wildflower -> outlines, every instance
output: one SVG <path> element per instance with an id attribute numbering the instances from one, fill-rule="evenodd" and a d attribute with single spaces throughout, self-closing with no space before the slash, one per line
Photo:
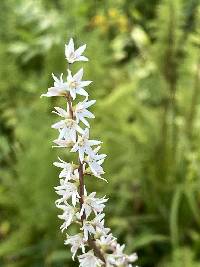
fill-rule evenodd
<path id="1" fill-rule="evenodd" d="M 56 191 L 57 194 L 61 196 L 61 198 L 57 200 L 56 201 L 57 204 L 64 202 L 70 198 L 72 199 L 72 203 L 75 208 L 76 203 L 78 198 L 80 198 L 80 197 L 77 190 L 77 184 L 66 181 L 62 179 L 60 179 L 60 186 L 55 187 Z"/>
<path id="2" fill-rule="evenodd" d="M 64 82 L 62 76 L 63 78 L 63 72 L 60 76 L 60 79 L 58 78 L 52 73 L 52 74 L 54 81 L 54 86 L 49 88 L 47 93 L 46 94 L 42 94 L 41 97 L 44 96 L 48 97 L 57 96 L 66 96 L 68 93 L 68 89 L 67 82 Z"/>
<path id="3" fill-rule="evenodd" d="M 103 175 L 105 173 L 101 165 L 104 161 L 104 160 L 107 155 L 105 154 L 97 154 L 97 153 L 100 148 L 100 146 L 97 147 L 97 148 L 92 151 L 95 153 L 91 153 L 86 157 L 85 162 L 87 162 L 91 171 L 92 172 L 95 177 L 105 180 L 106 181 L 108 181 L 100 176 Z"/>
<path id="4" fill-rule="evenodd" d="M 85 118 L 95 118 L 95 117 L 91 112 L 87 110 L 87 108 L 94 104 L 96 101 L 97 100 L 93 100 L 89 101 L 85 100 L 83 102 L 79 102 L 76 106 L 74 110 L 75 117 L 76 117 L 77 122 L 78 124 L 80 120 L 81 121 L 88 127 L 90 127 L 89 123 L 88 122 Z"/>
<path id="5" fill-rule="evenodd" d="M 66 178 L 66 180 L 68 180 L 72 179 L 73 172 L 74 168 L 72 164 L 70 163 L 68 163 L 64 161 L 60 158 L 58 156 L 58 158 L 60 162 L 56 162 L 52 163 L 55 164 L 53 165 L 59 168 L 60 168 L 64 169 L 60 172 L 59 177 L 60 178 Z"/>
<path id="6" fill-rule="evenodd" d="M 100 240 L 98 239 L 102 236 L 107 236 L 111 230 L 112 229 L 103 226 L 103 225 L 100 227 L 99 228 L 97 224 L 96 229 L 96 231 L 95 236 L 94 236 L 96 240 Z"/>
<path id="7" fill-rule="evenodd" d="M 70 94 L 74 101 L 75 97 L 76 99 L 76 94 L 82 95 L 83 96 L 88 97 L 88 94 L 83 88 L 89 85 L 92 81 L 82 81 L 83 73 L 83 68 L 81 68 L 73 77 L 71 73 L 71 72 L 68 68 L 67 84 L 67 88 L 70 93 Z"/>
<path id="8" fill-rule="evenodd" d="M 131 262 L 135 262 L 138 258 L 136 253 L 130 254 L 132 255 L 127 255 L 123 253 L 123 251 L 125 247 L 125 245 L 119 246 L 121 245 L 117 244 L 114 252 L 113 255 L 115 259 L 115 265 L 120 266 L 129 266 L 127 267 L 132 266 L 128 264 Z"/>
<path id="9" fill-rule="evenodd" d="M 92 222 L 94 226 L 95 224 L 96 228 L 100 229 L 102 232 L 103 233 L 106 235 L 107 234 L 107 230 L 104 226 L 104 220 L 105 214 L 103 213 L 98 214 L 95 218 L 94 218 Z"/>
<path id="10" fill-rule="evenodd" d="M 109 248 L 113 248 L 113 251 L 117 244 L 116 238 L 110 233 L 109 235 L 103 235 L 97 240 L 97 244 L 99 244 L 99 246 L 105 250 Z"/>
<path id="11" fill-rule="evenodd" d="M 84 239 L 87 241 L 88 241 L 90 234 L 95 234 L 95 229 L 91 222 L 89 221 L 84 221 L 83 224 L 82 228 L 79 228 L 83 231 L 84 235 Z"/>
<path id="12" fill-rule="evenodd" d="M 72 257 L 73 261 L 78 249 L 81 248 L 83 253 L 85 253 L 85 242 L 83 238 L 83 235 L 79 233 L 80 234 L 78 234 L 71 236 L 67 235 L 67 239 L 66 239 L 64 244 L 66 245 L 70 244 L 71 246 L 71 251 L 73 255 Z"/>
<path id="13" fill-rule="evenodd" d="M 65 203 L 65 205 L 57 205 L 58 208 L 63 210 L 63 214 L 62 215 L 58 215 L 59 218 L 64 220 L 64 222 L 61 226 L 60 228 L 62 232 L 66 229 L 67 229 L 69 225 L 73 222 L 74 218 L 74 216 L 76 212 L 75 208 L 71 206 L 70 205 Z"/>
<path id="14" fill-rule="evenodd" d="M 82 136 L 78 136 L 78 140 L 77 141 L 74 145 L 71 150 L 71 152 L 75 152 L 78 151 L 80 160 L 82 163 L 84 159 L 84 154 L 85 154 L 89 155 L 94 153 L 91 147 L 91 146 L 98 145 L 103 142 L 95 140 L 89 140 L 89 132 L 88 128 L 86 128 L 83 135 Z"/>
<path id="15" fill-rule="evenodd" d="M 60 133 L 58 139 L 63 139 L 74 142 L 75 144 L 76 140 L 76 133 L 78 132 L 82 134 L 85 132 L 81 129 L 81 128 L 77 123 L 77 122 L 72 119 L 64 119 L 66 120 L 62 120 L 56 123 L 51 126 L 52 128 L 60 130 Z"/>
<path id="16" fill-rule="evenodd" d="M 102 220 L 105 215 L 106 214 L 98 214 L 94 219 L 90 221 L 89 220 L 85 220 L 84 219 L 82 228 L 80 228 L 84 233 L 84 237 L 86 242 L 91 234 L 96 234 L 97 231 L 101 231 L 101 233 L 106 235 L 107 233 L 106 228 L 104 228 L 104 220 Z M 81 216 L 79 212 L 78 216 Z"/>
<path id="17" fill-rule="evenodd" d="M 87 253 L 83 254 L 78 257 L 80 263 L 80 267 L 98 267 L 102 266 L 103 262 L 95 256 L 92 250 L 88 251 Z"/>
<path id="18" fill-rule="evenodd" d="M 105 206 L 105 204 L 103 203 L 107 202 L 107 198 L 106 200 L 105 197 L 101 198 L 95 198 L 96 192 L 92 192 L 91 194 L 87 195 L 87 192 L 85 188 L 84 199 L 84 204 L 83 202 L 82 207 L 80 213 L 81 217 L 82 216 L 84 212 L 86 216 L 87 219 L 93 210 L 96 216 L 97 214 L 102 212 Z"/>
<path id="19" fill-rule="evenodd" d="M 66 58 L 69 63 L 74 63 L 76 61 L 88 61 L 88 58 L 84 56 L 82 56 L 82 54 L 85 50 L 86 48 L 86 44 L 83 45 L 76 50 L 74 48 L 74 42 L 72 38 L 71 38 L 68 44 L 65 45 L 65 54 Z"/>

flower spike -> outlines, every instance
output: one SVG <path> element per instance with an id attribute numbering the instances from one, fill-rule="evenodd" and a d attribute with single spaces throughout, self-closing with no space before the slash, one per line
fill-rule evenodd
<path id="1" fill-rule="evenodd" d="M 105 206 L 108 199 L 104 197 L 97 197 L 95 192 L 88 193 L 84 181 L 88 175 L 101 179 L 107 182 L 102 176 L 104 172 L 102 165 L 107 155 L 99 153 L 101 141 L 89 139 L 90 134 L 90 125 L 87 119 L 92 119 L 96 117 L 88 110 L 97 100 L 88 100 L 89 94 L 85 89 L 92 81 L 83 81 L 83 67 L 78 72 L 73 75 L 70 69 L 66 72 L 68 73 L 66 81 L 63 78 L 63 74 L 58 78 L 53 74 L 54 83 L 43 96 L 49 97 L 62 96 L 66 100 L 67 104 L 66 110 L 60 107 L 55 107 L 53 113 L 59 116 L 60 120 L 51 126 L 58 131 L 58 137 L 53 141 L 55 145 L 52 147 L 63 148 L 68 148 L 70 152 L 76 153 L 76 163 L 68 162 L 60 158 L 52 164 L 61 170 L 59 176 L 59 185 L 54 188 L 59 198 L 55 202 L 57 208 L 61 210 L 63 214 L 57 215 L 63 222 L 60 228 L 62 232 L 66 232 L 73 224 L 78 224 L 80 231 L 73 235 L 66 234 L 66 239 L 64 245 L 71 245 L 72 258 L 74 261 L 76 254 L 79 262 L 79 267 L 133 267 L 132 263 L 138 259 L 136 253 L 129 255 L 124 253 L 124 245 L 120 245 L 110 231 L 104 224 L 104 220 L 105 216 L 104 211 Z M 67 61 L 71 64 L 77 61 L 89 61 L 86 57 L 82 55 L 86 48 L 86 44 L 75 50 L 72 37 L 69 42 L 65 47 L 65 54 Z M 77 96 L 85 98 L 77 103 Z"/>

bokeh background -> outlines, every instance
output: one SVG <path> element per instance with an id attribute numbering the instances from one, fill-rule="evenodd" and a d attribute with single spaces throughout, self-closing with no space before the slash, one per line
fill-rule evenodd
<path id="1" fill-rule="evenodd" d="M 87 183 L 90 190 L 97 191 L 99 195 L 106 195 L 110 198 L 106 210 L 107 225 L 111 228 L 121 243 L 126 243 L 126 252 L 138 251 L 139 259 L 138 265 L 145 267 L 200 267 L 200 195 L 199 190 L 200 178 L 200 0 L 40 0 L 0 0 L 0 183 L 0 267 L 72 267 L 78 264 L 71 261 L 71 252 L 63 244 L 64 237 L 59 230 L 60 221 L 57 217 L 58 213 L 54 205 L 56 197 L 53 187 L 58 184 L 58 173 L 52 163 L 60 152 L 51 148 L 52 142 L 57 133 L 49 127 L 56 119 L 51 113 L 52 107 L 65 104 L 57 99 L 40 99 L 40 95 L 45 92 L 52 83 L 51 73 L 59 74 L 66 71 L 66 62 L 64 56 L 64 44 L 73 36 L 78 46 L 86 42 L 88 47 L 86 53 L 90 60 L 85 66 L 85 79 L 90 79 L 94 81 L 90 89 L 90 99 L 97 99 L 97 103 L 92 110 L 97 117 L 92 123 L 92 136 L 103 141 L 103 152 L 108 154 L 105 164 L 106 177 L 109 181 L 108 185 L 96 179 L 88 178 Z M 63 159 L 70 160 L 69 154 L 62 152 Z"/>

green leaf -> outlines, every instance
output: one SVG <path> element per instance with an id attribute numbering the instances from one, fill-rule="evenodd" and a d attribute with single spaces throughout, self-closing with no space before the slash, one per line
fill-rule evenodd
<path id="1" fill-rule="evenodd" d="M 142 234 L 135 237 L 133 241 L 133 247 L 136 251 L 137 250 L 141 248 L 145 248 L 144 247 L 148 246 L 153 243 L 164 243 L 169 241 L 169 238 L 166 236 L 160 234 L 146 233 L 142 233 Z"/>
<path id="2" fill-rule="evenodd" d="M 177 186 L 174 192 L 174 194 L 172 200 L 170 214 L 170 225 L 171 241 L 173 246 L 176 247 L 177 247 L 179 240 L 179 231 L 178 222 L 179 210 L 182 194 L 183 193 L 182 186 Z"/>

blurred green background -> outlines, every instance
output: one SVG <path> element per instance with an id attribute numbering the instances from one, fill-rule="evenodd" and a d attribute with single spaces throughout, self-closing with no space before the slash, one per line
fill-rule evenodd
<path id="1" fill-rule="evenodd" d="M 90 88 L 90 99 L 97 99 L 97 105 L 92 109 L 97 118 L 91 122 L 92 136 L 103 141 L 103 152 L 108 154 L 105 164 L 106 177 L 109 181 L 108 185 L 96 179 L 88 178 L 88 187 L 100 195 L 106 194 L 110 199 L 106 209 L 107 224 L 122 243 L 126 243 L 127 252 L 137 251 L 139 258 L 138 265 L 145 267 L 200 267 L 200 261 L 200 109 L 200 0 L 40 0 L 0 0 L 0 165 L 0 267 L 71 267 L 79 265 L 72 262 L 69 248 L 63 245 L 64 236 L 59 231 L 60 222 L 57 216 L 59 212 L 54 205 L 56 197 L 53 187 L 58 184 L 58 172 L 51 164 L 61 152 L 50 148 L 57 133 L 49 127 L 57 119 L 50 113 L 54 106 L 65 104 L 59 99 L 40 99 L 40 95 L 45 92 L 52 83 L 51 73 L 59 74 L 66 71 L 66 62 L 64 56 L 64 44 L 73 36 L 77 45 L 88 43 L 86 54 L 91 60 L 84 64 L 85 78 L 95 81 Z M 62 158 L 70 160 L 69 154 L 62 153 Z"/>

